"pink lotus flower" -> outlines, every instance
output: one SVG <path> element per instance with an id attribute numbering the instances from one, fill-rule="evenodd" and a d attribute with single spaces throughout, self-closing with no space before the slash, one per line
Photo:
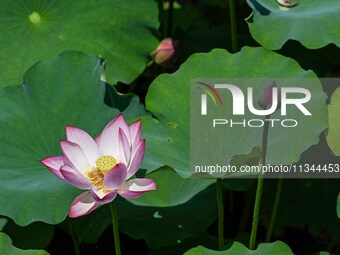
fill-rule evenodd
<path id="1" fill-rule="evenodd" d="M 138 121 L 128 126 L 123 116 L 120 115 L 107 124 L 102 133 L 94 140 L 84 131 L 78 128 L 70 126 L 66 126 L 66 133 L 67 139 L 60 142 L 61 148 L 64 156 L 56 156 L 48 157 L 40 161 L 43 164 L 55 175 L 64 181 L 76 187 L 87 191 L 81 194 L 72 202 L 69 216 L 73 218 L 88 214 L 100 205 L 112 202 L 118 194 L 127 199 L 134 199 L 151 190 L 156 190 L 156 186 L 154 181 L 150 179 L 130 179 L 138 170 L 144 158 L 145 146 L 145 140 L 140 139 L 141 122 Z"/>

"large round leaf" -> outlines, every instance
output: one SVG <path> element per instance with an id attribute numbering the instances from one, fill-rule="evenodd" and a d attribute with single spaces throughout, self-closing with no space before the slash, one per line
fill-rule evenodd
<path id="1" fill-rule="evenodd" d="M 87 56 L 81 53 L 67 52 L 56 58 L 49 61 L 39 63 L 29 70 L 24 77 L 25 82 L 23 86 L 12 86 L 0 90 L 0 214 L 11 217 L 18 225 L 26 225 L 35 221 L 43 221 L 49 223 L 60 223 L 68 213 L 70 204 L 75 197 L 80 191 L 58 179 L 39 163 L 39 160 L 51 155 L 60 155 L 59 140 L 65 139 L 65 125 L 67 124 L 79 127 L 87 131 L 92 135 L 97 135 L 110 119 L 117 115 L 118 111 L 107 106 L 103 102 L 105 87 L 100 78 L 103 69 L 98 58 Z"/>
<path id="2" fill-rule="evenodd" d="M 50 254 L 45 251 L 39 250 L 22 250 L 12 246 L 12 242 L 10 238 L 5 234 L 0 232 L 0 254 L 3 255 L 46 255 Z"/>
<path id="3" fill-rule="evenodd" d="M 227 250 L 223 251 L 213 251 L 201 246 L 199 246 L 190 250 L 183 255 L 269 255 L 273 254 L 282 255 L 294 255 L 290 248 L 284 243 L 279 241 L 277 241 L 273 243 L 268 243 L 260 244 L 256 250 L 254 251 L 250 250 L 243 245 L 243 244 L 236 242 Z"/>
<path id="4" fill-rule="evenodd" d="M 178 174 L 170 169 L 166 168 L 167 169 L 160 169 L 159 171 L 155 171 L 149 174 L 147 178 L 153 179 L 157 184 L 157 190 L 152 192 L 147 193 L 140 197 L 136 199 L 129 201 L 136 205 L 144 206 L 163 207 L 167 207 L 179 205 L 184 203 L 190 200 L 194 196 L 206 188 L 210 185 L 216 181 L 209 179 L 204 180 L 200 179 L 193 179 L 195 178 L 185 179 L 181 178 Z"/>
<path id="5" fill-rule="evenodd" d="M 33 64 L 41 60 L 46 60 L 57 55 L 66 50 L 75 50 L 102 56 L 106 61 L 106 78 L 111 84 L 120 81 L 129 83 L 139 75 L 145 67 L 149 53 L 157 46 L 157 40 L 153 35 L 153 30 L 158 29 L 158 12 L 157 5 L 154 1 L 146 0 L 129 0 L 125 1 L 113 0 L 83 1 L 51 0 L 19 0 L 15 1 L 3 0 L 0 3 L 0 87 L 19 84 L 25 71 Z"/>
<path id="6" fill-rule="evenodd" d="M 332 96 L 331 101 L 331 102 L 328 107 L 329 121 L 329 127 L 327 136 L 327 140 L 328 144 L 334 153 L 335 155 L 340 156 L 340 120 L 339 116 L 340 108 L 340 88 L 336 89 Z"/>
<path id="7" fill-rule="evenodd" d="M 338 0 L 318 1 L 320 0 L 301 0 L 296 6 L 289 8 L 280 6 L 276 0 L 246 0 L 254 12 L 251 17 L 247 19 L 252 36 L 263 46 L 270 49 L 280 49 L 287 40 L 292 39 L 300 42 L 306 47 L 312 49 L 320 48 L 328 44 L 333 43 L 340 47 L 340 31 L 338 25 L 340 21 L 340 6 Z M 317 37 L 315 33 L 317 30 Z"/>
<path id="8" fill-rule="evenodd" d="M 160 75 L 151 85 L 146 99 L 146 106 L 158 119 L 148 117 L 144 119 L 144 136 L 148 139 L 148 144 L 144 168 L 155 169 L 162 165 L 168 165 L 175 169 L 181 176 L 186 177 L 190 176 L 189 166 L 190 114 L 189 104 L 190 100 L 189 90 L 191 78 L 248 78 L 271 77 L 294 78 L 316 78 L 314 72 L 302 70 L 295 61 L 262 48 L 250 48 L 246 47 L 236 54 L 231 54 L 224 50 L 217 49 L 205 54 L 199 53 L 192 56 L 186 61 L 176 73 Z M 269 134 L 267 160 L 269 164 L 290 164 L 298 161 L 300 154 L 310 146 L 317 143 L 319 139 L 319 134 L 327 127 L 326 97 L 319 82 L 314 80 L 311 84 L 302 82 L 297 85 L 301 87 L 305 87 L 313 94 L 312 98 L 306 105 L 313 115 L 312 117 L 306 117 L 295 109 L 285 117 L 288 118 L 297 119 L 299 123 L 296 128 L 285 128 L 279 127 L 271 128 Z M 223 132 L 223 138 L 216 135 L 216 143 L 223 143 L 223 150 L 229 153 L 223 156 L 229 160 L 228 164 L 235 155 L 249 154 L 254 147 L 260 147 L 262 132 L 262 128 L 229 128 L 227 132 Z M 263 88 L 264 85 L 254 87 L 254 95 L 258 95 Z M 296 86 L 297 83 L 281 81 L 284 86 Z M 271 116 L 275 119 L 281 119 L 278 112 Z M 242 83 L 240 88 L 245 92 L 247 83 Z"/>

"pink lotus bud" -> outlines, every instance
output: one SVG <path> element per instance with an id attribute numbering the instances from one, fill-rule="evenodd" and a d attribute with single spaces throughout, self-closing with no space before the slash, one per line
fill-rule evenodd
<path id="1" fill-rule="evenodd" d="M 258 103 L 263 109 L 268 109 L 272 106 L 273 100 L 273 94 L 274 88 L 277 88 L 277 92 L 275 92 L 277 97 L 277 108 L 275 109 L 279 109 L 281 104 L 280 102 L 281 100 L 281 96 L 280 89 L 275 82 L 272 82 L 272 83 L 262 90 L 262 91 L 259 96 Z"/>
<path id="2" fill-rule="evenodd" d="M 174 65 L 176 58 L 177 49 L 178 45 L 178 41 L 174 40 L 171 38 L 165 38 L 165 39 L 161 41 L 156 50 L 151 53 L 151 56 L 154 60 L 156 64 L 167 67 Z"/>

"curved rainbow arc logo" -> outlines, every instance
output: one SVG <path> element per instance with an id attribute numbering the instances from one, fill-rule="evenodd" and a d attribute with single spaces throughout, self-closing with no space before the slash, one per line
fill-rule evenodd
<path id="1" fill-rule="evenodd" d="M 213 101 L 215 105 L 216 106 L 217 106 L 217 102 L 214 96 L 215 95 L 218 101 L 221 106 L 223 105 L 223 102 L 220 95 L 216 90 L 216 89 L 211 86 L 211 85 L 201 82 L 196 82 L 199 84 L 203 86 L 204 87 L 197 87 L 199 88 L 206 92 Z"/>

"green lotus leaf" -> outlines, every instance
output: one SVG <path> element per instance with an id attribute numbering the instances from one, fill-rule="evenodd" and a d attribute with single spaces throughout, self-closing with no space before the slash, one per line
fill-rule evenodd
<path id="1" fill-rule="evenodd" d="M 210 185 L 216 181 L 212 179 L 204 179 L 206 180 L 192 178 L 188 179 L 183 179 L 175 172 L 170 169 L 165 167 L 165 168 L 151 173 L 146 177 L 152 179 L 157 183 L 157 190 L 152 192 L 147 193 L 140 197 L 136 199 L 129 201 L 136 205 L 144 206 L 163 207 L 167 207 L 179 205 L 184 203 L 188 201 L 197 194 L 201 191 L 205 189 Z M 174 184 L 176 184 L 176 188 L 174 190 Z"/>
<path id="2" fill-rule="evenodd" d="M 340 156 L 340 120 L 339 116 L 340 108 L 340 88 L 339 88 L 337 89 L 336 89 L 331 98 L 331 102 L 328 107 L 329 123 L 329 127 L 327 137 L 327 141 L 330 148 L 331 148 L 335 155 Z"/>
<path id="3" fill-rule="evenodd" d="M 190 80 L 196 78 L 259 78 L 268 77 L 295 78 L 317 78 L 313 72 L 304 70 L 293 60 L 264 49 L 244 47 L 238 54 L 231 54 L 224 50 L 216 49 L 208 53 L 200 53 L 192 55 L 186 62 L 182 64 L 179 70 L 172 74 L 164 74 L 157 77 L 150 86 L 146 99 L 146 107 L 156 118 L 145 117 L 143 123 L 143 135 L 147 138 L 148 144 L 144 164 L 144 168 L 151 170 L 163 165 L 167 165 L 173 168 L 183 177 L 191 176 L 189 169 L 190 133 L 190 96 L 189 92 Z M 286 118 L 298 120 L 298 126 L 294 128 L 273 127 L 269 131 L 267 160 L 268 164 L 290 164 L 298 161 L 302 152 L 318 142 L 320 133 L 327 127 L 326 97 L 318 80 L 312 80 L 311 84 L 299 83 L 299 87 L 306 87 L 313 96 L 306 106 L 312 113 L 312 117 L 306 117 L 297 109 L 292 109 Z M 222 136 L 218 135 L 208 138 L 213 140 L 226 152 L 225 156 L 227 160 L 224 164 L 229 164 L 236 155 L 247 155 L 256 147 L 261 147 L 262 128 L 244 128 L 230 128 Z M 297 86 L 295 82 L 282 80 L 280 86 Z M 260 86 L 254 86 L 254 95 L 258 95 L 267 83 Z M 271 118 L 275 119 L 283 118 L 278 110 Z M 242 83 L 240 88 L 246 92 L 247 83 Z M 245 118 L 252 116 L 247 112 Z"/>
<path id="4" fill-rule="evenodd" d="M 12 245 L 12 242 L 10 238 L 5 234 L 0 232 L 0 254 L 3 255 L 46 255 L 50 254 L 45 251 L 41 250 L 22 250 L 17 248 Z"/>
<path id="5" fill-rule="evenodd" d="M 194 248 L 183 254 L 184 255 L 242 255 L 263 255 L 268 254 L 268 255 L 272 254 L 283 255 L 294 255 L 290 248 L 284 243 L 280 241 L 277 241 L 273 243 L 266 243 L 260 244 L 256 250 L 254 251 L 250 250 L 243 245 L 243 244 L 236 242 L 227 250 L 223 251 L 216 251 L 210 250 L 202 246 L 197 246 L 199 247 Z"/>
<path id="6" fill-rule="evenodd" d="M 247 0 L 247 2 L 253 10 L 253 14 L 247 19 L 250 31 L 255 40 L 264 47 L 275 50 L 280 49 L 286 41 L 290 39 L 299 41 L 304 46 L 311 49 L 321 48 L 329 44 L 333 43 L 339 47 L 340 45 L 340 29 L 338 25 L 340 21 L 340 6 L 338 0 L 318 1 L 320 0 L 299 0 L 297 5 L 291 8 L 280 6 L 276 0 Z M 317 30 L 317 37 L 315 33 Z"/>
<path id="7" fill-rule="evenodd" d="M 61 222 L 68 213 L 71 202 L 80 191 L 72 186 L 58 179 L 38 161 L 48 156 L 61 155 L 59 141 L 65 138 L 65 125 L 67 124 L 79 127 L 88 132 L 94 137 L 100 133 L 109 120 L 118 114 L 118 110 L 104 105 L 105 84 L 99 80 L 103 69 L 98 58 L 75 52 L 67 52 L 49 61 L 38 63 L 25 74 L 24 78 L 25 82 L 22 86 L 12 86 L 0 90 L 0 214 L 10 217 L 19 225 L 27 225 L 32 222 L 39 221 L 53 224 Z"/>
<path id="8" fill-rule="evenodd" d="M 106 61 L 105 74 L 109 83 L 114 84 L 118 81 L 129 83 L 135 79 L 143 70 L 148 60 L 148 55 L 157 45 L 157 40 L 153 35 L 153 31 L 159 27 L 158 16 L 158 10 L 156 2 L 147 0 L 129 0 L 125 1 L 113 0 L 83 1 L 54 0 L 50 1 L 44 0 L 20 0 L 16 1 L 2 0 L 0 4 L 0 53 L 1 57 L 0 64 L 0 88 L 5 86 L 21 84 L 24 72 L 36 62 L 49 59 L 67 50 L 75 50 L 103 57 Z"/>

